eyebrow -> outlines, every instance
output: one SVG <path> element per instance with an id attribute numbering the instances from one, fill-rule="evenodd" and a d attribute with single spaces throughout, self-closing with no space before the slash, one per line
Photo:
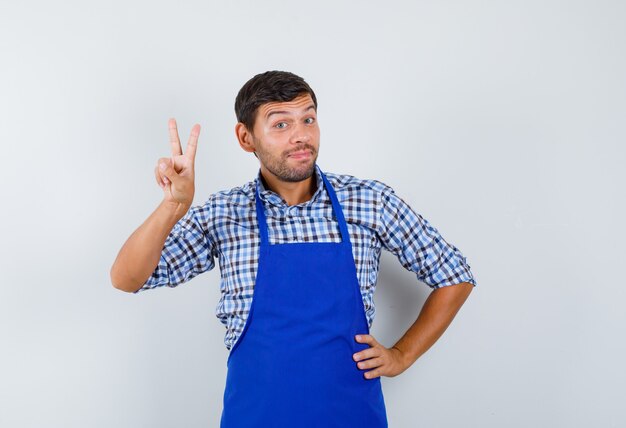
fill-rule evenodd
<path id="1" fill-rule="evenodd" d="M 268 118 L 272 115 L 279 114 L 290 114 L 290 112 L 286 111 L 273 111 L 266 115 L 266 118 Z M 302 111 L 305 112 L 312 109 L 316 110 L 315 109 L 315 105 L 313 103 L 306 108 Z"/>

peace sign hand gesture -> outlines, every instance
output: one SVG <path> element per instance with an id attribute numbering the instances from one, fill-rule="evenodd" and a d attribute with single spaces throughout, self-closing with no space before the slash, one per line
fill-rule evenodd
<path id="1" fill-rule="evenodd" d="M 182 207 L 182 211 L 186 212 L 192 204 L 195 191 L 194 180 L 194 165 L 198 138 L 200 130 L 200 124 L 195 124 L 192 128 L 191 133 L 187 145 L 186 152 L 183 154 L 178 133 L 176 121 L 173 117 L 168 123 L 169 129 L 169 135 L 172 154 L 171 158 L 160 158 L 155 169 L 155 175 L 157 182 L 164 191 L 164 201 L 175 204 Z"/>

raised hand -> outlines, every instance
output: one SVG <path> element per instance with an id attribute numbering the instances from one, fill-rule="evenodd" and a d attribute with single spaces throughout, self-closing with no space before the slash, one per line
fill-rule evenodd
<path id="1" fill-rule="evenodd" d="M 195 191 L 194 178 L 194 167 L 197 144 L 200 128 L 200 124 L 195 124 L 192 128 L 185 153 L 183 154 L 178 133 L 176 121 L 173 117 L 168 123 L 169 129 L 169 136 L 171 148 L 171 158 L 160 158 L 155 169 L 155 175 L 157 182 L 164 191 L 164 200 L 184 207 L 186 211 L 192 204 Z"/>

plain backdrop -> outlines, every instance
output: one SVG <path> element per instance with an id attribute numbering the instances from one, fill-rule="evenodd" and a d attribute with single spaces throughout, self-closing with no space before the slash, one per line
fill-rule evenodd
<path id="1" fill-rule="evenodd" d="M 202 124 L 196 163 L 196 205 L 204 202 L 210 193 L 240 185 L 256 177 L 259 161 L 239 148 L 234 135 L 234 96 L 247 79 L 266 70 L 289 70 L 304 77 L 318 94 L 321 141 L 318 163 L 323 170 L 379 180 L 389 185 L 466 255 L 478 284 L 444 335 L 426 354 L 400 376 L 382 379 L 390 427 L 626 427 L 624 404 L 626 341 L 624 262 L 626 70 L 626 5 L 620 1 L 328 1 L 306 2 L 270 1 L 101 1 L 1 1 L 0 6 L 0 125 L 1 148 L 0 427 L 190 427 L 218 427 L 226 372 L 225 330 L 213 313 L 219 297 L 219 267 L 175 288 L 164 287 L 133 295 L 112 288 L 108 272 L 122 244 L 156 207 L 163 196 L 152 174 L 158 158 L 169 155 L 167 118 L 177 118 L 184 149 L 192 124 Z M 371 333 L 386 346 L 392 346 L 413 322 L 431 290 L 385 251 L 375 297 L 377 313 Z"/>

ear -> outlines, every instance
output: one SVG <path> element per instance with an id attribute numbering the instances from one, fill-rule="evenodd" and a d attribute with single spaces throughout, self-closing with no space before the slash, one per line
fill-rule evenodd
<path id="1" fill-rule="evenodd" d="M 254 143 L 251 132 L 249 132 L 244 124 L 240 122 L 238 122 L 235 127 L 235 133 L 239 143 L 243 150 L 247 152 L 255 152 L 255 148 Z"/>

